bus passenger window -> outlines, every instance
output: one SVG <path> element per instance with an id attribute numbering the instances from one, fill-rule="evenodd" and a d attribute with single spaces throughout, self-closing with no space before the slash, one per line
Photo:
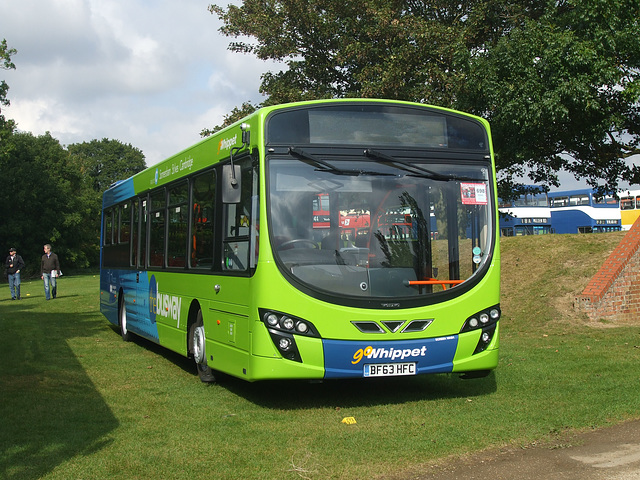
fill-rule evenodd
<path id="1" fill-rule="evenodd" d="M 145 196 L 141 203 L 140 222 L 140 230 L 141 234 L 140 241 L 140 252 L 138 260 L 138 264 L 139 268 L 144 268 L 147 262 L 147 254 L 148 236 L 149 234 L 147 226 L 148 226 L 148 209 L 149 203 Z"/>
<path id="2" fill-rule="evenodd" d="M 133 216 L 131 234 L 131 252 L 130 265 L 135 267 L 137 262 L 138 244 L 138 237 L 139 213 L 139 202 L 137 198 L 134 198 L 133 203 L 133 210 L 132 212 Z"/>
<path id="3" fill-rule="evenodd" d="M 104 216 L 104 234 L 103 243 L 105 246 L 110 245 L 114 242 L 112 241 L 113 237 L 113 213 L 112 209 L 110 209 L 105 211 Z"/>
<path id="4" fill-rule="evenodd" d="M 187 204 L 188 200 L 188 187 L 186 182 L 178 185 L 169 190 L 169 197 L 167 214 L 168 222 L 168 239 L 167 262 L 169 267 L 175 267 L 184 268 L 186 265 L 188 212 Z"/>
<path id="5" fill-rule="evenodd" d="M 216 191 L 216 178 L 215 171 L 211 171 L 196 176 L 192 183 L 192 211 L 190 249 L 190 267 L 200 269 L 211 269 L 213 264 L 214 241 L 213 231 Z"/>
<path id="6" fill-rule="evenodd" d="M 131 213 L 130 202 L 126 202 L 125 204 L 121 205 L 120 210 L 120 222 L 119 243 L 129 243 L 130 238 L 131 226 Z"/>
<path id="7" fill-rule="evenodd" d="M 150 235 L 149 266 L 161 267 L 164 266 L 165 229 L 165 206 L 166 202 L 164 188 L 159 191 L 151 194 Z"/>
<path id="8" fill-rule="evenodd" d="M 633 197 L 625 197 L 620 199 L 620 209 L 623 210 L 631 210 L 635 208 L 635 201 Z"/>

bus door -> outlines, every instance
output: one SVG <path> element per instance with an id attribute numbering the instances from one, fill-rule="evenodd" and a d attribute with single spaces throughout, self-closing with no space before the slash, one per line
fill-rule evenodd
<path id="1" fill-rule="evenodd" d="M 152 258 L 149 257 L 149 252 L 158 250 L 154 245 L 164 241 L 164 235 L 158 237 L 159 233 L 163 231 L 164 221 L 164 212 L 159 215 L 159 207 L 153 211 L 150 198 L 145 195 L 139 199 L 138 206 L 134 208 L 134 221 L 138 226 L 136 237 L 132 243 L 132 265 L 137 268 L 131 271 L 135 278 L 131 278 L 131 287 L 129 291 L 134 298 L 127 298 L 127 312 L 130 329 L 138 334 L 158 341 L 159 337 L 156 322 L 156 316 L 158 312 L 158 284 L 154 274 L 147 271 L 147 265 L 151 266 L 156 265 L 159 260 L 157 256 Z M 156 235 L 152 235 L 150 224 L 156 225 Z M 155 203 L 160 203 L 160 196 L 157 197 Z"/>
<path id="2" fill-rule="evenodd" d="M 209 305 L 209 310 L 205 318 L 205 329 L 207 338 L 211 340 L 212 367 L 224 370 L 247 368 L 250 349 L 249 330 L 249 319 L 251 299 L 250 282 L 258 260 L 259 212 L 257 162 L 255 166 L 251 157 L 245 156 L 237 161 L 236 165 L 240 166 L 239 178 L 240 197 L 238 203 L 227 201 L 223 196 L 221 242 L 217 248 L 219 253 L 214 256 L 214 262 L 221 262 L 215 270 L 221 270 L 222 274 L 215 277 L 214 294 Z M 233 373 L 242 377 L 242 370 Z M 226 181 L 224 174 L 220 176 L 222 182 Z"/>

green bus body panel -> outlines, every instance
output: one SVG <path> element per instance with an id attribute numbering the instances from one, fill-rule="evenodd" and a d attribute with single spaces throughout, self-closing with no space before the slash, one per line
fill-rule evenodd
<path id="1" fill-rule="evenodd" d="M 268 379 L 325 379 L 325 355 L 323 340 L 350 342 L 397 342 L 455 336 L 457 341 L 449 371 L 460 372 L 495 369 L 498 362 L 499 324 L 489 346 L 482 353 L 474 354 L 482 330 L 458 334 L 467 319 L 482 310 L 499 304 L 500 256 L 498 225 L 496 221 L 491 263 L 485 274 L 474 287 L 454 298 L 418 308 L 364 309 L 331 304 L 312 297 L 295 288 L 279 271 L 269 244 L 266 205 L 266 175 L 264 165 L 264 123 L 270 112 L 278 110 L 281 106 L 263 108 L 241 121 L 250 126 L 251 142 L 249 150 L 260 153 L 260 238 L 258 263 L 252 276 L 221 275 L 163 270 L 139 272 L 145 278 L 136 294 L 126 291 L 124 297 L 128 306 L 138 302 L 137 307 L 148 314 L 155 299 L 150 286 L 156 284 L 163 300 L 157 310 L 164 309 L 164 314 L 155 314 L 149 334 L 135 331 L 167 348 L 186 356 L 189 324 L 195 320 L 194 313 L 201 309 L 206 335 L 206 353 L 208 363 L 212 368 L 249 381 Z M 228 158 L 230 149 L 242 145 L 240 123 L 237 123 L 131 178 L 135 193 L 140 194 L 206 168 Z M 284 359 L 280 354 L 259 314 L 258 309 L 273 310 L 309 321 L 318 331 L 320 338 L 296 335 L 295 339 L 302 362 Z M 433 320 L 425 331 L 412 333 L 362 333 L 351 323 L 359 321 L 407 321 L 411 320 Z M 118 293 L 123 288 L 118 279 L 101 279 L 101 309 L 109 321 L 117 325 Z M 481 118 L 470 116 L 483 124 L 491 141 L 488 121 Z M 117 269 L 104 269 L 117 278 Z M 289 105 L 313 105 L 322 101 Z M 443 108 L 431 107 L 441 111 L 459 113 Z M 403 102 L 388 102 L 392 104 L 416 105 Z M 136 270 L 128 270 L 128 274 L 136 274 Z M 362 102 L 359 98 L 347 101 Z"/>
<path id="2" fill-rule="evenodd" d="M 301 293 L 288 284 L 272 263 L 259 264 L 253 278 L 204 275 L 200 281 L 186 283 L 184 273 L 176 274 L 171 273 L 155 274 L 164 291 L 171 296 L 182 297 L 180 319 L 187 319 L 191 302 L 197 301 L 201 306 L 207 338 L 207 355 L 209 364 L 212 368 L 249 380 L 284 378 L 322 378 L 324 374 L 323 339 L 382 341 L 381 334 L 363 334 L 352 325 L 351 321 L 366 320 L 393 320 L 434 319 L 425 332 L 406 334 L 384 334 L 384 341 L 398 341 L 431 337 L 441 337 L 457 334 L 466 319 L 479 310 L 498 303 L 497 294 L 487 295 L 496 290 L 491 284 L 497 270 L 494 265 L 475 289 L 449 302 L 434 305 L 427 308 L 367 311 L 326 304 Z M 266 328 L 258 316 L 258 307 L 285 312 L 292 312 L 316 326 L 322 339 L 299 336 L 296 340 L 303 363 L 283 359 L 275 347 Z M 453 371 L 487 370 L 497 367 L 498 337 L 497 332 L 491 345 L 483 353 L 472 355 L 477 345 L 481 330 L 460 334 L 453 362 Z M 186 351 L 187 322 L 182 320 L 180 328 L 169 318 L 162 317 L 157 322 L 161 345 L 184 355 Z M 220 292 L 215 294 L 214 285 L 220 285 Z M 265 368 L 261 365 L 265 360 L 270 367 Z M 256 284 L 270 287 L 256 289 Z M 344 317 L 349 321 L 334 321 Z"/>

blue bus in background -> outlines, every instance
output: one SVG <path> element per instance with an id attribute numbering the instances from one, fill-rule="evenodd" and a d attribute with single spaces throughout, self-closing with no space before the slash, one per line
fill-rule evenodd
<path id="1" fill-rule="evenodd" d="M 613 195 L 597 197 L 592 189 L 582 189 L 546 193 L 542 187 L 530 186 L 529 193 L 522 195 L 515 200 L 510 202 L 499 200 L 500 222 L 500 231 L 502 236 L 536 235 L 552 233 L 596 233 L 620 231 L 622 229 L 620 203 Z"/>
<path id="2" fill-rule="evenodd" d="M 512 201 L 507 201 L 499 200 L 499 206 L 500 216 L 499 220 L 501 236 L 511 236 L 536 235 L 552 233 L 551 215 L 547 193 L 540 187 L 530 187 L 531 191 L 528 193 L 520 196 Z"/>
<path id="3" fill-rule="evenodd" d="M 609 195 L 597 198 L 592 189 L 580 189 L 576 190 L 548 193 L 549 204 L 551 213 L 551 222 L 553 233 L 596 233 L 620 231 L 622 228 L 621 223 L 620 204 L 616 197 Z"/>

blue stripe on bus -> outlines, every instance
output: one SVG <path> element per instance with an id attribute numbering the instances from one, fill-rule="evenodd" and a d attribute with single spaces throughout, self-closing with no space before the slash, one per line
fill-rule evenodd
<path id="1" fill-rule="evenodd" d="M 120 182 L 108 190 L 103 195 L 103 208 L 106 208 L 110 206 L 133 197 L 136 195 L 134 187 L 133 178 L 128 179 Z"/>
<path id="2" fill-rule="evenodd" d="M 156 320 L 156 315 L 152 307 L 150 299 L 155 297 L 155 279 L 151 283 L 146 272 L 141 272 L 126 270 L 102 270 L 103 289 L 113 293 L 109 300 L 110 305 L 117 313 L 118 305 L 118 297 L 117 293 L 122 287 L 126 304 L 127 316 L 127 326 L 128 330 L 152 341 L 159 342 L 159 335 Z M 112 321 L 118 325 L 117 314 Z"/>

